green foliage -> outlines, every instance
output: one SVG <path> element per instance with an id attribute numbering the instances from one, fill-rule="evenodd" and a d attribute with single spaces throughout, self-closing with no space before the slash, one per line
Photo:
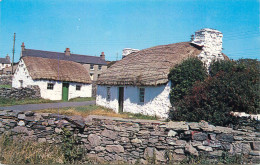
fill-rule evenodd
<path id="1" fill-rule="evenodd" d="M 196 81 L 202 81 L 206 78 L 207 74 L 206 69 L 203 65 L 203 63 L 197 58 L 189 58 L 182 63 L 178 65 L 171 70 L 169 74 L 169 80 L 171 81 L 172 85 L 172 89 L 170 93 L 170 99 L 172 104 L 174 104 L 180 100 L 183 99 L 184 96 L 188 94 L 193 85 Z"/>
<path id="2" fill-rule="evenodd" d="M 260 64 L 257 60 L 253 60 L 245 59 L 246 60 L 230 61 L 218 61 L 214 63 L 211 67 L 210 76 L 202 82 L 195 83 L 186 96 L 179 100 L 175 104 L 176 110 L 170 112 L 169 116 L 171 120 L 175 120 L 196 121 L 204 120 L 212 123 L 212 124 L 221 125 L 225 126 L 231 124 L 238 124 L 238 119 L 230 115 L 230 111 L 236 111 L 256 114 L 260 112 L 259 105 L 260 100 L 259 97 L 259 74 L 260 76 L 259 69 Z"/>
<path id="3" fill-rule="evenodd" d="M 62 144 L 61 148 L 63 152 L 65 158 L 65 162 L 68 163 L 74 163 L 81 160 L 82 159 L 84 155 L 84 151 L 83 148 L 79 147 L 79 143 L 80 144 L 77 138 L 73 136 L 73 133 L 65 128 L 64 127 L 63 132 Z"/>
<path id="4" fill-rule="evenodd" d="M 9 89 L 13 86 L 9 85 L 0 85 L 0 88 L 9 88 Z"/>
<path id="5" fill-rule="evenodd" d="M 32 104 L 48 103 L 54 103 L 58 101 L 47 100 L 45 99 L 24 99 L 20 100 L 12 99 L 1 97 L 0 98 L 0 106 L 8 106 L 17 105 Z"/>

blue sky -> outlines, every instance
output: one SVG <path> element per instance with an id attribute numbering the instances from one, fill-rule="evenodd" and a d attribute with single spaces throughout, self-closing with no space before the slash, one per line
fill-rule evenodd
<path id="1" fill-rule="evenodd" d="M 122 48 L 128 48 L 145 49 L 153 46 L 186 41 L 190 41 L 190 35 L 196 31 L 203 28 L 213 28 L 223 32 L 223 52 L 233 59 L 244 58 L 259 58 L 260 54 L 259 4 L 259 0 L 148 0 L 144 1 L 140 0 L 0 0 L 0 57 L 5 57 L 6 54 L 12 54 L 13 39 L 13 33 L 16 32 L 15 61 L 19 60 L 21 47 L 21 43 L 25 42 L 25 48 L 62 52 L 68 47 L 70 48 L 72 53 L 99 56 L 102 51 L 105 52 L 107 60 L 112 60 L 121 59 Z"/>

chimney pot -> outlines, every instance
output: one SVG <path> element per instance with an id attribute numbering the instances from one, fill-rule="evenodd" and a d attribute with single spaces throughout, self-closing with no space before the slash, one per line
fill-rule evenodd
<path id="1" fill-rule="evenodd" d="M 105 56 L 104 52 L 101 52 L 101 56 L 100 54 L 101 59 L 105 60 Z"/>
<path id="2" fill-rule="evenodd" d="M 25 46 L 24 42 L 22 42 L 21 49 L 23 52 L 25 50 Z"/>
<path id="3" fill-rule="evenodd" d="M 70 48 L 66 48 L 65 52 L 64 50 L 66 56 L 70 56 Z"/>

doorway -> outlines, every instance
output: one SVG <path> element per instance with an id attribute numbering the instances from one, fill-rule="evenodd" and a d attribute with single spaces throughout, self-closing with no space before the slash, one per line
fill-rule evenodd
<path id="1" fill-rule="evenodd" d="M 119 106 L 119 113 L 123 112 L 123 108 L 124 98 L 124 87 L 119 87 L 119 96 L 118 100 Z"/>
<path id="2" fill-rule="evenodd" d="M 69 83 L 63 83 L 62 86 L 62 100 L 64 101 L 68 101 L 69 89 Z"/>

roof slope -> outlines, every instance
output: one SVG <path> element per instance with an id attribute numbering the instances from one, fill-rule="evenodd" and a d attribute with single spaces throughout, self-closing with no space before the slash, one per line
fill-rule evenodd
<path id="1" fill-rule="evenodd" d="M 178 43 L 166 45 L 162 45 L 142 50 L 136 53 L 131 54 L 127 56 L 113 65 L 100 75 L 98 82 L 99 85 L 152 85 L 154 86 L 167 83 L 168 81 L 168 75 L 170 70 L 173 66 L 190 57 L 194 57 L 200 54 L 201 50 L 193 46 L 188 42 L 181 42 L 183 43 Z"/>
<path id="2" fill-rule="evenodd" d="M 1 63 L 7 64 L 11 64 L 10 60 L 9 60 L 5 58 L 0 58 L 0 63 L 3 64 Z"/>
<path id="3" fill-rule="evenodd" d="M 93 56 L 81 55 L 75 54 L 71 54 L 68 56 L 65 55 L 65 53 L 55 52 L 39 50 L 29 49 L 24 49 L 26 50 L 22 51 L 22 56 L 26 56 L 39 57 L 53 59 L 57 59 L 69 61 L 73 61 L 79 63 L 91 64 L 95 64 L 106 65 L 106 61 L 100 57 Z"/>
<path id="4" fill-rule="evenodd" d="M 87 83 L 91 83 L 90 77 L 88 71 L 80 64 L 75 62 L 60 60 L 44 58 L 34 57 L 23 57 L 22 59 L 24 62 L 27 68 L 32 79 L 37 80 L 41 79 L 52 80 L 65 81 L 72 82 Z"/>

